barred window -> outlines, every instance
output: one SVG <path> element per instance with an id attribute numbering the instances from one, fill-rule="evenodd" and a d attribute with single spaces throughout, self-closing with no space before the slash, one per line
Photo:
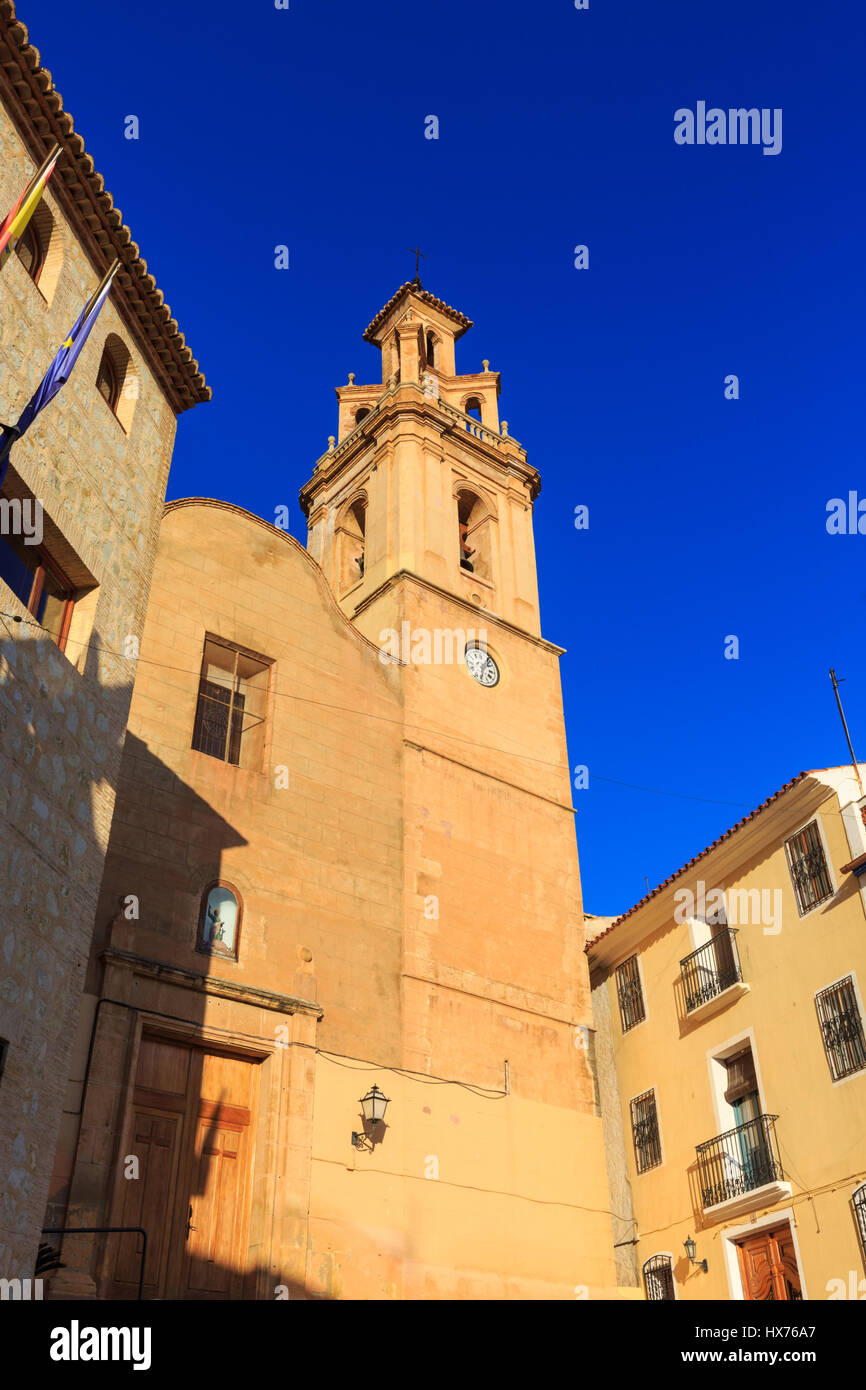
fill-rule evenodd
<path id="1" fill-rule="evenodd" d="M 866 1183 L 862 1183 L 854 1192 L 852 1196 L 852 1203 L 864 1260 L 866 1263 Z"/>
<path id="2" fill-rule="evenodd" d="M 264 726 L 270 664 L 265 659 L 217 639 L 206 637 L 192 740 L 193 749 L 230 763 L 256 770 L 260 768 L 264 744 Z"/>
<path id="3" fill-rule="evenodd" d="M 647 1260 L 643 1266 L 643 1277 L 646 1300 L 651 1301 L 675 1301 L 674 1280 L 671 1257 L 666 1255 L 656 1255 Z"/>
<path id="4" fill-rule="evenodd" d="M 801 916 L 832 895 L 833 890 L 816 820 L 786 841 L 790 872 Z"/>
<path id="5" fill-rule="evenodd" d="M 638 958 L 636 954 L 621 964 L 616 971 L 616 981 L 621 1021 L 622 1031 L 626 1032 L 645 1018 L 645 1009 L 638 964 Z"/>
<path id="6" fill-rule="evenodd" d="M 642 1173 L 661 1164 L 661 1148 L 655 1095 L 654 1090 L 650 1090 L 630 1101 L 633 1140 L 637 1172 Z"/>
<path id="7" fill-rule="evenodd" d="M 849 976 L 816 994 L 816 1003 L 825 1049 L 833 1079 L 838 1080 L 862 1070 L 866 1065 L 866 1041 L 864 1037 L 863 1024 L 855 992 L 853 976 Z"/>

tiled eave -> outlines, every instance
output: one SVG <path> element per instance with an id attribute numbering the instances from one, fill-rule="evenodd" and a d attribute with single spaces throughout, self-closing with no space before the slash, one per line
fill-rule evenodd
<path id="1" fill-rule="evenodd" d="M 209 400 L 212 394 L 175 320 L 126 225 L 62 103 L 49 71 L 42 67 L 38 50 L 29 43 L 27 28 L 16 18 L 14 0 L 0 0 L 0 98 L 9 108 L 35 165 L 39 166 L 54 144 L 59 143 L 63 152 L 48 186 L 87 254 L 99 279 L 116 257 L 122 262 L 112 289 L 112 300 L 176 414 Z"/>
<path id="2" fill-rule="evenodd" d="M 364 340 L 375 345 L 377 330 L 403 296 L 414 295 L 424 303 L 437 310 L 458 326 L 454 336 L 457 340 L 473 326 L 473 321 L 441 300 L 422 288 L 418 281 L 411 281 L 403 284 L 376 315 L 363 335 Z"/>
<path id="3" fill-rule="evenodd" d="M 587 942 L 585 949 L 592 969 L 608 965 L 625 951 L 635 949 L 647 933 L 655 929 L 670 916 L 670 890 L 709 856 L 713 855 L 715 886 L 736 871 L 759 846 L 786 832 L 788 820 L 810 816 L 832 792 L 816 773 L 804 770 L 653 889 L 627 911 Z"/>

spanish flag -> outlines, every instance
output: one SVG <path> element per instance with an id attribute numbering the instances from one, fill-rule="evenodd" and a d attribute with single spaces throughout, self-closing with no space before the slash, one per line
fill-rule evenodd
<path id="1" fill-rule="evenodd" d="M 68 379 L 104 303 L 110 291 L 113 280 L 120 266 L 119 260 L 115 260 L 76 321 L 67 339 L 63 342 L 37 390 L 14 426 L 5 426 L 0 429 L 0 486 L 5 475 L 9 452 L 13 443 L 24 434 L 38 414 L 50 403 Z"/>
<path id="2" fill-rule="evenodd" d="M 51 152 L 27 186 L 17 204 L 0 224 L 0 269 L 13 252 L 36 209 L 48 180 L 53 172 L 61 151 L 60 145 L 56 144 Z"/>

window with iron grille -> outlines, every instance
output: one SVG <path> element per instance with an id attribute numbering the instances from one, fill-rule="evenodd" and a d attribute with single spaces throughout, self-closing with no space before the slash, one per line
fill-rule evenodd
<path id="1" fill-rule="evenodd" d="M 833 1079 L 838 1080 L 862 1070 L 866 1065 L 866 1040 L 864 1036 L 863 1023 L 854 987 L 853 976 L 849 976 L 816 994 L 816 1003 L 825 1048 Z"/>
<path id="2" fill-rule="evenodd" d="M 621 964 L 616 971 L 616 981 L 622 1029 L 624 1033 L 646 1018 L 637 954 Z"/>
<path id="3" fill-rule="evenodd" d="M 205 642 L 192 741 L 192 749 L 236 765 L 256 770 L 261 767 L 270 663 L 265 659 L 208 635 Z"/>
<path id="4" fill-rule="evenodd" d="M 643 1266 L 643 1276 L 646 1300 L 651 1301 L 675 1301 L 674 1280 L 671 1257 L 664 1255 L 656 1255 L 647 1260 Z"/>
<path id="5" fill-rule="evenodd" d="M 852 1202 L 864 1260 L 866 1263 L 866 1183 L 862 1183 L 853 1193 Z"/>
<path id="6" fill-rule="evenodd" d="M 655 1095 L 654 1090 L 650 1090 L 631 1100 L 630 1107 L 634 1149 L 637 1171 L 642 1173 L 661 1164 L 661 1148 Z"/>
<path id="7" fill-rule="evenodd" d="M 801 916 L 832 895 L 833 890 L 817 823 L 813 821 L 785 842 L 790 872 Z"/>

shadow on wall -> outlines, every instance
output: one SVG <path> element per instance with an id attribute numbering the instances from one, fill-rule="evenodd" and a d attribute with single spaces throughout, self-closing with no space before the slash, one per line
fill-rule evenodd
<path id="1" fill-rule="evenodd" d="M 144 1298 L 217 1299 L 274 1297 L 275 1273 L 249 1267 L 249 1160 L 254 1141 L 254 1060 L 215 1042 L 194 1046 L 197 1025 L 214 1021 L 214 999 L 204 983 L 212 973 L 233 987 L 237 978 L 223 956 L 198 949 L 204 888 L 220 879 L 224 851 L 247 843 L 230 824 L 133 734 L 127 733 L 87 980 L 89 1036 L 80 1035 L 78 1063 L 54 1169 L 45 1227 L 140 1226 L 148 1232 Z M 53 1280 L 55 1297 L 137 1298 L 142 1243 L 137 1233 L 62 1236 L 64 1269 Z"/>
<path id="2" fill-rule="evenodd" d="M 81 669 L 30 618 L 17 621 L 11 594 L 0 584 L 0 891 L 4 907 L 0 987 L 0 1036 L 9 1044 L 0 1090 L 0 1276 L 26 1277 L 32 1273 L 75 1033 L 106 842 L 134 675 L 131 661 L 104 647 L 99 633 L 92 634 Z"/>
<path id="3" fill-rule="evenodd" d="M 300 1283 L 294 1280 L 275 1281 L 273 1271 L 263 1265 L 257 1265 L 248 1272 L 251 1287 L 259 1291 L 255 1294 L 244 1294 L 244 1300 L 269 1301 L 332 1301 L 327 1294 L 313 1295 Z M 68 1302 L 85 1307 L 90 1306 L 85 1300 L 67 1295 L 55 1287 L 62 1272 L 58 1271 L 43 1278 L 43 1296 L 45 1301 Z M 217 1267 L 215 1277 L 219 1279 L 227 1279 L 237 1272 L 232 1269 Z M 137 1299 L 134 1291 L 130 1294 L 112 1295 L 111 1301 L 128 1301 Z M 83 1235 L 76 1238 L 82 1243 L 92 1242 L 95 1237 Z M 230 1301 L 224 1298 L 206 1297 L 200 1301 Z M 175 1298 L 166 1298 L 160 1301 L 191 1301 L 189 1295 L 182 1300 Z M 111 1241 L 119 1241 L 126 1238 L 117 1235 L 105 1238 Z M 145 1291 L 145 1302 L 154 1296 Z M 67 1236 L 67 1244 L 71 1243 L 71 1237 Z M 111 1261 L 111 1250 L 107 1255 Z M 140 1253 L 136 1257 L 140 1262 Z"/>

